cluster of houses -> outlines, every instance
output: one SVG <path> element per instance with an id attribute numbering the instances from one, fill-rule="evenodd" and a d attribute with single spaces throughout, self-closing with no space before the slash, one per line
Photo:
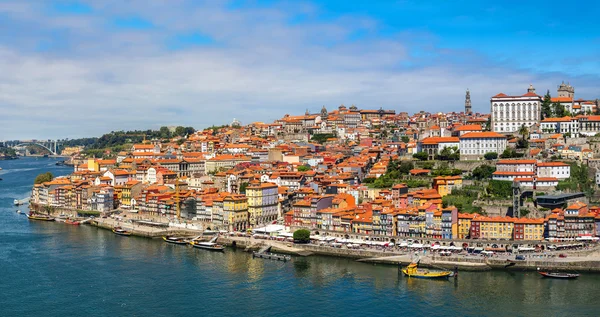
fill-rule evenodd
<path id="1" fill-rule="evenodd" d="M 319 113 L 296 116 L 286 115 L 273 123 L 256 122 L 243 126 L 236 120 L 229 126 L 214 128 L 167 140 L 153 140 L 139 144 L 119 153 L 106 153 L 106 159 L 87 158 L 78 160 L 73 173 L 33 187 L 31 201 L 36 204 L 82 211 L 109 212 L 118 209 L 139 213 L 143 217 L 159 217 L 201 222 L 205 227 L 240 231 L 276 222 L 289 226 L 372 235 L 445 238 L 540 239 L 551 232 L 547 219 L 490 218 L 472 214 L 463 214 L 453 207 L 443 208 L 441 198 L 462 185 L 462 176 L 429 177 L 431 188 L 410 188 L 400 183 L 388 189 L 375 189 L 362 182 L 366 179 L 376 179 L 386 174 L 390 160 L 412 159 L 412 154 L 425 151 L 432 160 L 447 148 L 467 159 L 482 159 L 486 152 L 502 152 L 512 142 L 502 133 L 484 131 L 490 116 L 471 112 L 469 107 L 461 113 L 432 114 L 421 112 L 411 116 L 391 110 L 359 110 L 354 106 L 347 108 L 343 105 L 329 112 L 323 107 Z M 570 177 L 570 168 L 566 163 L 526 160 L 499 160 L 494 179 L 521 182 L 522 186 L 555 186 L 558 180 Z M 412 169 L 411 175 L 428 174 L 427 170 Z"/>

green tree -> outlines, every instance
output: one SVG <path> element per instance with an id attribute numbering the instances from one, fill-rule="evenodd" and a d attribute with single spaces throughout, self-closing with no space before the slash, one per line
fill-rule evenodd
<path id="1" fill-rule="evenodd" d="M 409 137 L 407 136 L 402 136 L 401 139 L 402 142 L 407 143 L 410 141 Z"/>
<path id="2" fill-rule="evenodd" d="M 159 137 L 163 139 L 170 139 L 172 136 L 171 132 L 169 128 L 165 126 L 161 126 L 159 130 Z"/>
<path id="3" fill-rule="evenodd" d="M 403 175 L 405 175 L 409 174 L 410 170 L 414 169 L 414 165 L 413 162 L 409 161 L 403 161 L 398 167 L 398 172 Z"/>
<path id="4" fill-rule="evenodd" d="M 496 168 L 492 166 L 488 165 L 481 165 L 472 170 L 472 177 L 479 180 L 490 179 L 492 178 L 493 174 L 496 170 Z"/>
<path id="5" fill-rule="evenodd" d="M 239 192 L 243 194 L 247 193 L 246 192 L 246 188 L 247 188 L 249 184 L 247 182 L 243 182 L 240 186 L 240 188 Z"/>
<path id="6" fill-rule="evenodd" d="M 553 116 L 551 105 L 552 104 L 551 100 L 551 96 L 549 90 L 547 90 L 547 92 L 544 97 L 541 106 L 542 119 L 549 118 Z"/>
<path id="7" fill-rule="evenodd" d="M 487 160 L 494 160 L 498 158 L 498 153 L 496 152 L 489 152 L 484 154 L 484 158 Z"/>
<path id="8" fill-rule="evenodd" d="M 293 238 L 295 243 L 309 243 L 310 241 L 310 231 L 306 229 L 297 229 L 293 234 Z"/>
<path id="9" fill-rule="evenodd" d="M 460 158 L 460 154 L 458 149 L 459 148 L 455 146 L 453 147 L 444 147 L 440 153 L 441 154 L 437 155 L 437 159 L 442 160 L 448 161 L 448 160 L 452 161 L 459 160 Z"/>
<path id="10" fill-rule="evenodd" d="M 297 170 L 300 172 L 304 172 L 312 170 L 310 169 L 312 168 L 308 165 L 300 165 L 302 166 L 298 166 Z"/>
<path id="11" fill-rule="evenodd" d="M 47 172 L 45 173 L 40 174 L 35 178 L 34 183 L 35 184 L 40 184 L 46 182 L 52 181 L 53 177 L 53 175 L 51 172 Z"/>
<path id="12" fill-rule="evenodd" d="M 504 150 L 504 152 L 499 156 L 504 159 L 513 158 L 518 158 L 523 157 L 523 153 L 518 153 L 513 149 L 508 148 Z"/>
<path id="13" fill-rule="evenodd" d="M 413 154 L 413 158 L 415 158 L 419 160 L 424 161 L 428 159 L 428 155 L 427 153 L 422 151 L 423 152 L 420 152 Z"/>
<path id="14" fill-rule="evenodd" d="M 553 112 L 556 118 L 557 117 L 562 117 L 566 116 L 567 113 L 565 107 L 560 102 L 556 102 L 552 104 Z"/>
<path id="15" fill-rule="evenodd" d="M 508 181 L 494 180 L 490 180 L 487 189 L 489 194 L 490 194 L 496 197 L 503 198 L 510 198 L 512 195 L 512 182 Z"/>

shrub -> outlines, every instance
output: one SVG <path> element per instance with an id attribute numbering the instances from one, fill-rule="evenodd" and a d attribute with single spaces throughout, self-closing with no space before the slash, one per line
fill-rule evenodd
<path id="1" fill-rule="evenodd" d="M 413 158 L 415 158 L 419 160 L 424 161 L 428 159 L 428 154 L 425 152 L 419 152 L 415 154 L 413 154 Z"/>
<path id="2" fill-rule="evenodd" d="M 40 184 L 46 182 L 52 181 L 53 177 L 53 175 L 51 172 L 47 172 L 45 173 L 40 174 L 35 178 L 34 183 L 35 184 Z"/>
<path id="3" fill-rule="evenodd" d="M 306 229 L 298 229 L 300 230 L 296 230 L 293 234 L 293 238 L 295 243 L 309 243 L 310 241 L 310 231 Z"/>
<path id="4" fill-rule="evenodd" d="M 496 152 L 489 152 L 484 154 L 484 158 L 487 160 L 493 160 L 498 158 L 498 153 Z"/>

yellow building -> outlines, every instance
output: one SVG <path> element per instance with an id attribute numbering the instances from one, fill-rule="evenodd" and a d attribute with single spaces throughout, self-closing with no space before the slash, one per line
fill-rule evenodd
<path id="1" fill-rule="evenodd" d="M 451 194 L 453 189 L 458 189 L 462 188 L 462 176 L 438 176 L 433 179 L 432 187 L 437 191 L 439 195 L 443 197 L 447 195 Z"/>
<path id="2" fill-rule="evenodd" d="M 457 233 L 456 237 L 459 239 L 466 239 L 470 234 L 471 222 L 475 215 L 474 214 L 460 213 L 458 215 Z"/>
<path id="3" fill-rule="evenodd" d="M 279 210 L 278 206 L 279 202 L 278 195 L 278 186 L 273 183 L 263 183 L 259 184 L 252 184 L 246 188 L 246 196 L 248 200 L 248 204 L 249 222 L 251 226 L 268 224 L 276 220 L 279 216 L 278 212 Z"/>
<path id="4" fill-rule="evenodd" d="M 91 158 L 88 159 L 88 165 L 87 163 L 88 169 L 89 171 L 93 171 L 97 172 L 100 171 L 99 165 L 97 161 L 95 159 Z"/>
<path id="5" fill-rule="evenodd" d="M 229 195 L 223 199 L 223 212 L 224 220 L 226 224 L 230 230 L 242 231 L 248 229 L 248 198 L 244 195 Z"/>
<path id="6" fill-rule="evenodd" d="M 532 219 L 523 218 L 519 219 L 514 219 L 514 239 L 516 240 L 539 241 L 544 240 L 544 219 Z"/>
<path id="7" fill-rule="evenodd" d="M 479 236 L 475 238 L 490 240 L 492 239 L 505 240 L 513 240 L 514 219 L 510 217 L 477 217 L 472 220 L 472 224 L 476 221 L 479 228 Z"/>

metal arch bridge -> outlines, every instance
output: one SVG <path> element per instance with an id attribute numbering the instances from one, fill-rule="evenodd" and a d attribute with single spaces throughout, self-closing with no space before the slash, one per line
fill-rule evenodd
<path id="1" fill-rule="evenodd" d="M 30 145 L 36 145 L 45 149 L 51 153 L 53 155 L 58 155 L 57 152 L 58 143 L 55 141 L 52 142 L 18 142 L 20 143 L 13 146 L 11 147 L 15 148 L 22 147 Z M 49 146 L 53 147 L 55 149 L 50 148 Z"/>

